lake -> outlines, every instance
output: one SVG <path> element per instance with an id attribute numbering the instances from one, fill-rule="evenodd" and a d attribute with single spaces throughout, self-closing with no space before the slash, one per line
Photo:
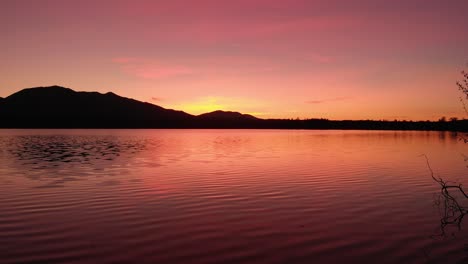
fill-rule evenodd
<path id="1" fill-rule="evenodd" d="M 435 174 L 447 180 L 467 182 L 467 165 L 463 155 L 468 148 L 455 133 L 441 132 L 386 131 L 217 130 L 0 130 L 0 263 L 339 263 L 460 263 L 468 260 L 468 236 L 465 223 L 442 226 L 444 201 L 438 195 L 440 187 L 432 178 L 423 154 L 427 156 Z"/>

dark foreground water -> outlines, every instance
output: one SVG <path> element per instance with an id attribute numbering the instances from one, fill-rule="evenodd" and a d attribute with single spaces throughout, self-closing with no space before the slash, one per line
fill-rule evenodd
<path id="1" fill-rule="evenodd" d="M 432 132 L 224 130 L 0 130 L 0 263 L 314 263 L 463 263 L 468 260 L 468 237 L 462 220 L 460 231 L 456 225 L 443 226 L 443 199 L 437 196 L 439 186 L 431 178 L 422 154 L 426 154 L 434 171 L 445 179 L 464 181 L 468 177 L 463 155 L 468 146 L 460 142 L 455 134 Z"/>

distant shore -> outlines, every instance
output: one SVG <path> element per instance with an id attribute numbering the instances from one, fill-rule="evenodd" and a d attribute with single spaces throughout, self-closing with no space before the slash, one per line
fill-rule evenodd
<path id="1" fill-rule="evenodd" d="M 24 89 L 5 98 L 0 98 L 0 128 L 62 129 L 146 129 L 164 128 L 185 129 L 304 129 L 337 130 L 403 130 L 468 132 L 468 119 L 459 120 L 457 119 L 433 121 L 342 120 L 314 119 L 261 119 L 251 115 L 228 111 L 216 111 L 199 115 L 193 115 L 177 110 L 168 109 L 152 104 L 120 96 L 110 92 L 105 94 L 94 92 L 77 92 L 71 89 L 57 86 Z"/>
<path id="2" fill-rule="evenodd" d="M 38 123 L 28 124 L 26 123 L 5 125 L 5 123 L 0 124 L 0 129 L 159 129 L 254 129 L 292 129 L 315 130 L 373 130 L 432 131 L 468 132 L 468 120 L 462 120 L 442 122 L 438 121 L 387 121 L 365 120 L 347 120 L 339 121 L 323 119 L 293 120 L 283 119 L 258 119 L 248 124 L 231 123 L 227 121 L 214 123 L 210 124 L 205 122 L 199 123 L 186 123 L 169 125 L 161 124 L 133 125 L 114 123 L 112 124 L 104 122 L 101 125 L 97 124 L 91 124 L 87 125 L 81 122 L 75 124 L 71 123 L 66 125 L 60 124 L 55 125 L 51 123 Z"/>

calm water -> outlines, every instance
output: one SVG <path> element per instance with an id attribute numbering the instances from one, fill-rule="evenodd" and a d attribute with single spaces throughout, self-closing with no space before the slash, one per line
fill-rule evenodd
<path id="1" fill-rule="evenodd" d="M 437 194 L 439 187 L 431 178 L 422 154 L 426 154 L 434 171 L 445 179 L 464 181 L 468 171 L 462 155 L 468 148 L 454 134 L 432 132 L 324 131 L 235 130 L 0 130 L 0 263 L 9 263 L 260 263 L 463 263 L 468 260 L 468 236 L 463 221 L 460 230 L 451 225 L 441 230 L 441 204 Z"/>

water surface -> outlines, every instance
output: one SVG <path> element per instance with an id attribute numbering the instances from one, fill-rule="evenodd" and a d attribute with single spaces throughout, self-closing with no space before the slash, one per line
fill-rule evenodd
<path id="1" fill-rule="evenodd" d="M 436 194 L 439 187 L 431 178 L 423 154 L 427 155 L 434 172 L 445 179 L 465 181 L 467 169 L 462 155 L 467 148 L 455 134 L 442 132 L 346 131 L 231 130 L 0 130 L 0 263 L 111 263 L 123 262 L 146 263 L 352 263 L 456 263 L 468 260 L 467 240 L 462 221 L 460 230 L 455 226 L 441 227 L 441 202 Z"/>

